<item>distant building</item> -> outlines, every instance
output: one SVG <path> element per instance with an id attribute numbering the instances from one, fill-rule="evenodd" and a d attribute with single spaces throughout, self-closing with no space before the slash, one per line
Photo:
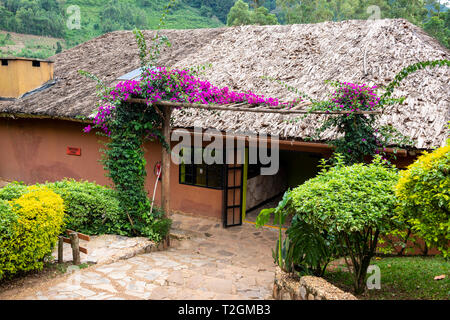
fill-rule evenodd
<path id="1" fill-rule="evenodd" d="M 53 61 L 48 60 L 32 59 L 13 57 L 8 58 L 0 58 L 0 98 L 12 99 L 21 97 L 34 90 L 39 88 L 53 80 L 54 74 Z"/>

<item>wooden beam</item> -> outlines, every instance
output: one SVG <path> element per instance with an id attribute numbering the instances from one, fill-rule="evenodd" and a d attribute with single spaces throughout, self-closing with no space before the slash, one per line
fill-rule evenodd
<path id="1" fill-rule="evenodd" d="M 72 244 L 71 240 L 70 238 L 62 237 L 63 242 L 65 243 Z M 80 246 L 79 249 L 79 251 L 83 253 L 88 254 L 88 249 Z"/>
<path id="2" fill-rule="evenodd" d="M 213 110 L 243 112 L 264 113 L 287 114 L 322 114 L 326 115 L 341 114 L 348 114 L 348 111 L 314 111 L 304 110 L 288 109 L 261 107 L 263 108 L 237 107 L 233 107 L 233 105 L 225 106 L 227 105 L 220 105 L 210 104 L 212 105 L 203 104 L 185 103 L 165 101 L 159 101 L 154 104 L 158 106 L 170 108 L 189 108 L 200 109 Z M 131 103 L 146 104 L 146 100 L 138 98 L 131 98 L 125 101 Z M 355 114 L 373 114 L 373 115 L 383 113 L 380 111 L 360 111 L 358 112 L 352 112 Z M 310 105 L 312 103 L 306 103 L 302 106 Z"/>
<path id="3" fill-rule="evenodd" d="M 163 147 L 162 150 L 162 173 L 162 183 L 161 181 L 162 186 L 161 191 L 162 209 L 165 215 L 168 216 L 170 215 L 170 179 L 171 157 L 171 151 Z M 172 108 L 166 106 L 163 110 L 163 134 L 168 144 L 170 150 L 171 124 L 171 120 Z"/>
<path id="4" fill-rule="evenodd" d="M 322 153 L 327 152 L 332 152 L 334 148 L 333 146 L 327 143 L 317 142 L 311 142 L 292 140 L 279 139 L 279 146 L 281 150 L 301 151 Z M 216 139 L 221 138 L 225 141 L 226 136 L 232 137 L 238 141 L 243 139 L 248 147 L 250 140 L 256 141 L 260 141 L 266 143 L 267 145 L 271 145 L 272 137 L 262 138 L 258 136 L 251 137 L 243 135 L 237 134 L 228 134 L 224 131 L 223 134 L 214 134 L 202 132 L 203 133 L 195 132 L 192 130 L 188 130 L 192 136 L 202 136 L 210 138 L 208 139 L 214 138 Z M 392 148 L 390 147 L 385 149 L 381 148 L 377 149 L 381 152 L 383 151 L 389 154 L 395 154 L 402 157 L 408 157 L 408 151 L 404 149 L 396 148 Z"/>
<path id="5" fill-rule="evenodd" d="M 71 232 L 72 233 L 77 233 L 79 239 L 87 241 L 90 241 L 90 236 L 86 235 L 83 234 L 69 229 L 67 229 L 66 232 L 69 236 Z"/>

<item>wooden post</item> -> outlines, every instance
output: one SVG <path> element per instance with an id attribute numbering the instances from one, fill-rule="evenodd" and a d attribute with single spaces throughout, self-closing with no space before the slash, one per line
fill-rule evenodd
<path id="1" fill-rule="evenodd" d="M 164 148 L 162 150 L 162 180 L 161 199 L 162 209 L 166 217 L 170 215 L 170 178 L 171 156 L 171 151 Z M 171 133 L 171 129 L 170 120 L 172 112 L 172 108 L 169 106 L 165 106 L 163 109 L 163 117 L 164 115 L 163 124 L 163 135 L 170 148 Z"/>
<path id="2" fill-rule="evenodd" d="M 70 232 L 70 237 L 73 255 L 73 264 L 76 265 L 80 265 L 81 263 L 80 258 L 80 254 L 79 241 L 78 234 L 74 232 L 72 232 L 71 234 Z"/>
<path id="3" fill-rule="evenodd" d="M 58 263 L 61 264 L 63 263 L 63 252 L 64 238 L 61 236 L 59 236 L 58 239 Z"/>

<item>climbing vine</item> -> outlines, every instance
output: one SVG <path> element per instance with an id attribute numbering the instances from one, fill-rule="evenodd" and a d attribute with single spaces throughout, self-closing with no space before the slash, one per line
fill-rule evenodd
<path id="1" fill-rule="evenodd" d="M 327 112 L 340 111 L 344 113 L 327 117 L 310 139 L 319 140 L 322 133 L 330 129 L 336 129 L 338 137 L 329 143 L 335 147 L 334 153 L 343 155 L 346 163 L 350 164 L 362 162 L 368 157 L 372 157 L 377 154 L 381 154 L 386 157 L 386 147 L 393 145 L 399 147 L 412 145 L 413 141 L 391 126 L 378 126 L 377 121 L 386 106 L 403 102 L 405 98 L 391 98 L 393 92 L 408 75 L 428 67 L 450 66 L 450 60 L 436 60 L 416 63 L 401 70 L 387 86 L 383 95 L 377 93 L 378 87 L 337 81 L 326 81 L 336 89 L 329 99 L 321 102 L 312 100 L 313 104 L 310 110 Z M 397 149 L 394 148 L 394 158 Z M 360 113 L 366 111 L 366 114 Z"/>

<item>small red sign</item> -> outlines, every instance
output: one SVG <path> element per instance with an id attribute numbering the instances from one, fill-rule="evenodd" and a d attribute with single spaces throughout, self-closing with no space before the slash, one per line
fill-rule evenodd
<path id="1" fill-rule="evenodd" d="M 81 156 L 81 148 L 71 147 L 67 147 L 67 155 L 76 156 Z"/>

